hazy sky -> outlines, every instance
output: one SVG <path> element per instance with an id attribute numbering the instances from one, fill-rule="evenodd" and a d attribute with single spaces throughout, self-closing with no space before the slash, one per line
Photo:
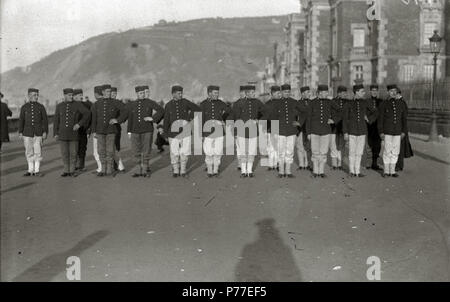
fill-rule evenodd
<path id="1" fill-rule="evenodd" d="M 0 22 L 1 30 L 1 55 L 0 68 L 2 72 L 18 66 L 26 66 L 38 60 L 54 51 L 80 42 L 90 37 L 104 33 L 152 25 L 161 19 L 179 21 L 209 17 L 233 17 L 279 15 L 299 12 L 300 6 L 300 0 L 0 0 L 1 10 Z"/>

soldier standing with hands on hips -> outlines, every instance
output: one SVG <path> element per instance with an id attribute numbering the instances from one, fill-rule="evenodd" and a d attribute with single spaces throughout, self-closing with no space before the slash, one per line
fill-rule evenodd
<path id="1" fill-rule="evenodd" d="M 383 154 L 384 172 L 383 177 L 400 177 L 396 172 L 395 167 L 399 157 L 401 139 L 404 138 L 408 131 L 407 124 L 407 108 L 405 103 L 402 99 L 401 95 L 398 94 L 398 88 L 396 84 L 386 86 L 390 97 L 381 103 L 378 112 L 378 128 L 381 138 L 384 142 Z"/>
<path id="2" fill-rule="evenodd" d="M 170 151 L 170 155 L 172 167 L 173 177 L 177 177 L 179 176 L 186 177 L 187 175 L 186 166 L 187 168 L 188 157 L 191 153 L 191 131 L 189 123 L 192 120 L 193 112 L 200 111 L 200 107 L 183 97 L 183 87 L 176 85 L 171 87 L 172 99 L 165 105 L 164 124 L 164 136 L 169 139 Z"/>
<path id="3" fill-rule="evenodd" d="M 126 121 L 127 117 L 127 112 L 125 107 L 123 104 L 111 99 L 111 85 L 107 84 L 102 86 L 102 98 L 93 104 L 91 111 L 92 113 L 92 123 L 91 130 L 93 134 L 97 139 L 98 146 L 98 150 L 102 171 L 96 174 L 100 177 L 108 175 L 116 176 L 113 168 L 113 164 L 115 149 L 115 137 L 118 130 L 116 124 L 120 124 Z"/>
<path id="4" fill-rule="evenodd" d="M 365 92 L 363 84 L 358 84 L 353 87 L 354 99 L 346 102 L 343 111 L 343 131 L 345 140 L 349 142 L 349 167 L 350 177 L 364 177 L 364 175 L 360 173 L 362 157 L 366 143 L 367 129 L 367 123 L 371 123 L 376 117 L 376 111 L 365 98 Z"/>
<path id="5" fill-rule="evenodd" d="M 48 130 L 48 117 L 44 106 L 38 102 L 39 90 L 34 88 L 28 88 L 28 102 L 21 107 L 19 119 L 19 137 L 23 138 L 25 149 L 25 153 L 28 164 L 28 171 L 23 176 L 43 176 L 40 172 L 40 163 L 42 160 L 42 143 L 47 138 Z"/>
<path id="6" fill-rule="evenodd" d="M 153 134 L 154 128 L 153 123 L 159 123 L 164 115 L 164 109 L 154 101 L 145 97 L 145 86 L 137 86 L 135 89 L 137 96 L 137 100 L 129 103 L 128 108 L 128 127 L 127 129 L 128 135 L 131 140 L 131 146 L 137 167 L 137 171 L 131 177 L 150 177 L 149 166 L 151 147 L 153 140 Z"/>
<path id="7" fill-rule="evenodd" d="M 339 117 L 334 115 L 339 109 L 335 103 L 328 99 L 328 92 L 329 90 L 328 85 L 318 85 L 318 97 L 309 103 L 306 125 L 306 130 L 308 135 L 308 139 L 311 143 L 313 170 L 313 177 L 315 178 L 319 177 L 324 178 L 326 177 L 324 170 L 327 159 L 327 155 L 329 148 L 331 129 L 331 124 L 334 124 L 339 121 Z"/>
<path id="8" fill-rule="evenodd" d="M 73 89 L 69 88 L 63 89 L 64 97 L 64 102 L 58 104 L 55 110 L 54 121 L 54 137 L 59 141 L 62 158 L 64 166 L 64 171 L 61 177 L 65 177 L 70 176 L 75 177 L 79 175 L 75 171 L 75 167 L 77 158 L 79 137 L 78 130 L 83 126 L 87 125 L 89 118 L 89 112 L 83 105 L 78 102 L 74 102 L 73 97 Z"/>
<path id="9" fill-rule="evenodd" d="M 302 112 L 305 112 L 306 108 L 297 101 L 291 97 L 291 87 L 288 83 L 281 86 L 282 96 L 281 100 L 277 102 L 274 107 L 275 111 L 274 119 L 279 121 L 278 150 L 278 156 L 279 178 L 285 177 L 294 178 L 291 169 L 294 159 L 294 153 L 297 131 L 297 127 L 304 123 L 300 119 Z"/>
<path id="10" fill-rule="evenodd" d="M 209 85 L 207 89 L 208 98 L 200 103 L 200 108 L 202 112 L 203 129 L 202 133 L 204 138 L 203 145 L 203 149 L 205 153 L 205 161 L 207 168 L 207 173 L 208 177 L 218 176 L 221 159 L 223 152 L 225 129 L 224 121 L 226 116 L 229 114 L 229 109 L 225 102 L 219 100 L 219 91 L 220 87 L 215 85 Z"/>

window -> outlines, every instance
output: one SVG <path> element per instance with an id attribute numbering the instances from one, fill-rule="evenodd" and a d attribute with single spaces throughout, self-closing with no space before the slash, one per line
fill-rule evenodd
<path id="1" fill-rule="evenodd" d="M 403 66 L 402 79 L 403 82 L 410 82 L 414 80 L 414 73 L 415 65 L 409 64 Z"/>
<path id="2" fill-rule="evenodd" d="M 354 66 L 355 74 L 355 79 L 358 80 L 363 80 L 363 66 L 361 65 L 356 65 Z"/>
<path id="3" fill-rule="evenodd" d="M 332 27 L 332 55 L 335 59 L 337 56 L 337 31 L 336 24 L 333 24 Z"/>
<path id="4" fill-rule="evenodd" d="M 365 30 L 363 29 L 354 29 L 353 32 L 353 47 L 364 47 L 365 45 Z"/>
<path id="5" fill-rule="evenodd" d="M 427 80 L 432 80 L 433 78 L 433 65 L 429 64 L 428 65 L 424 65 L 423 76 L 424 79 Z"/>
<path id="6" fill-rule="evenodd" d="M 423 45 L 428 46 L 430 43 L 429 38 L 433 36 L 434 32 L 437 28 L 437 24 L 436 23 L 428 22 L 424 24 L 423 31 Z"/>

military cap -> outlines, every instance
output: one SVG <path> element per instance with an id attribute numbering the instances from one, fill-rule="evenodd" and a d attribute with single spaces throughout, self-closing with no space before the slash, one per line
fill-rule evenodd
<path id="1" fill-rule="evenodd" d="M 172 90 L 171 88 L 172 93 L 179 92 L 177 91 L 183 92 L 183 87 L 178 85 L 176 85 L 172 86 Z"/>
<path id="2" fill-rule="evenodd" d="M 347 88 L 346 87 L 341 85 L 342 86 L 338 86 L 337 91 L 337 93 L 344 92 L 348 91 L 347 90 Z"/>
<path id="3" fill-rule="evenodd" d="M 372 84 L 371 86 L 370 84 L 370 90 L 374 89 L 378 89 L 380 87 L 376 84 Z"/>
<path id="4" fill-rule="evenodd" d="M 145 89 L 145 87 L 143 86 L 136 86 L 135 89 L 136 93 L 142 91 L 146 90 Z"/>
<path id="5" fill-rule="evenodd" d="M 220 87 L 215 85 L 209 85 L 207 88 L 207 92 L 210 92 L 215 90 L 219 91 L 220 89 Z"/>
<path id="6" fill-rule="evenodd" d="M 289 84 L 284 84 L 281 86 L 281 90 L 283 91 L 287 90 L 291 90 L 291 85 Z"/>
<path id="7" fill-rule="evenodd" d="M 318 90 L 319 92 L 324 91 L 328 91 L 329 89 L 328 85 L 326 85 L 320 84 L 322 85 L 318 85 Z"/>
<path id="8" fill-rule="evenodd" d="M 111 85 L 107 84 L 103 84 L 105 85 L 102 85 L 102 91 L 107 89 L 111 89 Z"/>
<path id="9" fill-rule="evenodd" d="M 72 93 L 74 92 L 72 88 L 64 88 L 63 90 L 63 94 L 67 94 Z"/>
<path id="10" fill-rule="evenodd" d="M 239 91 L 241 92 L 246 90 L 245 86 L 246 87 L 245 85 L 241 85 L 239 89 L 241 89 Z"/>
<path id="11" fill-rule="evenodd" d="M 271 93 L 279 91 L 281 91 L 281 87 L 276 85 L 275 86 L 271 86 Z"/>
<path id="12" fill-rule="evenodd" d="M 399 90 L 396 84 L 389 84 L 388 86 L 387 84 L 387 89 L 388 91 L 392 89 L 395 89 Z"/>
<path id="13" fill-rule="evenodd" d="M 309 91 L 310 89 L 310 87 L 308 86 L 304 86 L 300 88 L 300 92 L 303 93 L 306 91 Z"/>
<path id="14" fill-rule="evenodd" d="M 256 87 L 253 85 L 247 85 L 246 88 L 246 90 L 256 90 Z"/>
<path id="15" fill-rule="evenodd" d="M 357 84 L 353 86 L 353 92 L 355 92 L 359 90 L 364 89 L 364 85 L 362 84 Z"/>
<path id="16" fill-rule="evenodd" d="M 81 89 L 73 89 L 73 95 L 83 94 L 83 90 Z"/>
<path id="17" fill-rule="evenodd" d="M 102 94 L 102 86 L 95 86 L 94 89 L 94 93 L 98 94 Z"/>
<path id="18" fill-rule="evenodd" d="M 34 92 L 39 93 L 39 90 L 35 88 L 29 88 L 28 91 L 28 93 L 30 93 Z"/>
<path id="19" fill-rule="evenodd" d="M 142 86 L 144 90 L 149 90 L 150 89 L 148 85 L 144 85 Z"/>
<path id="20" fill-rule="evenodd" d="M 117 92 L 117 87 L 111 87 L 111 91 L 113 92 Z"/>

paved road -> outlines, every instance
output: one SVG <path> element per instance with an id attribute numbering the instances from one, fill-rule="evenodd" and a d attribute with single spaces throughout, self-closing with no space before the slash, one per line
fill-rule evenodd
<path id="1" fill-rule="evenodd" d="M 87 158 L 90 171 L 76 178 L 59 178 L 62 167 L 58 145 L 52 140 L 46 141 L 42 171 L 47 174 L 42 178 L 22 178 L 26 168 L 23 147 L 16 137 L 3 147 L 1 170 L 1 279 L 5 281 L 66 281 L 66 259 L 70 256 L 81 257 L 81 281 L 366 281 L 367 258 L 374 255 L 381 259 L 381 281 L 450 281 L 450 246 L 449 193 L 450 143 L 427 144 L 420 136 L 412 135 L 411 139 L 416 156 L 406 161 L 406 169 L 399 179 L 382 179 L 378 173 L 369 170 L 365 179 L 350 179 L 342 172 L 329 172 L 329 179 L 313 180 L 307 172 L 296 172 L 297 178 L 280 180 L 262 167 L 256 168 L 256 178 L 240 180 L 234 157 L 225 157 L 221 179 L 207 179 L 201 156 L 191 158 L 189 179 L 171 179 L 168 154 L 155 155 L 152 165 L 153 175 L 150 179 L 132 179 L 131 172 L 112 178 L 97 179 L 91 172 L 96 168 L 93 158 Z M 130 159 L 130 151 L 127 145 L 124 152 Z M 126 164 L 129 168 L 133 162 L 127 160 Z"/>

